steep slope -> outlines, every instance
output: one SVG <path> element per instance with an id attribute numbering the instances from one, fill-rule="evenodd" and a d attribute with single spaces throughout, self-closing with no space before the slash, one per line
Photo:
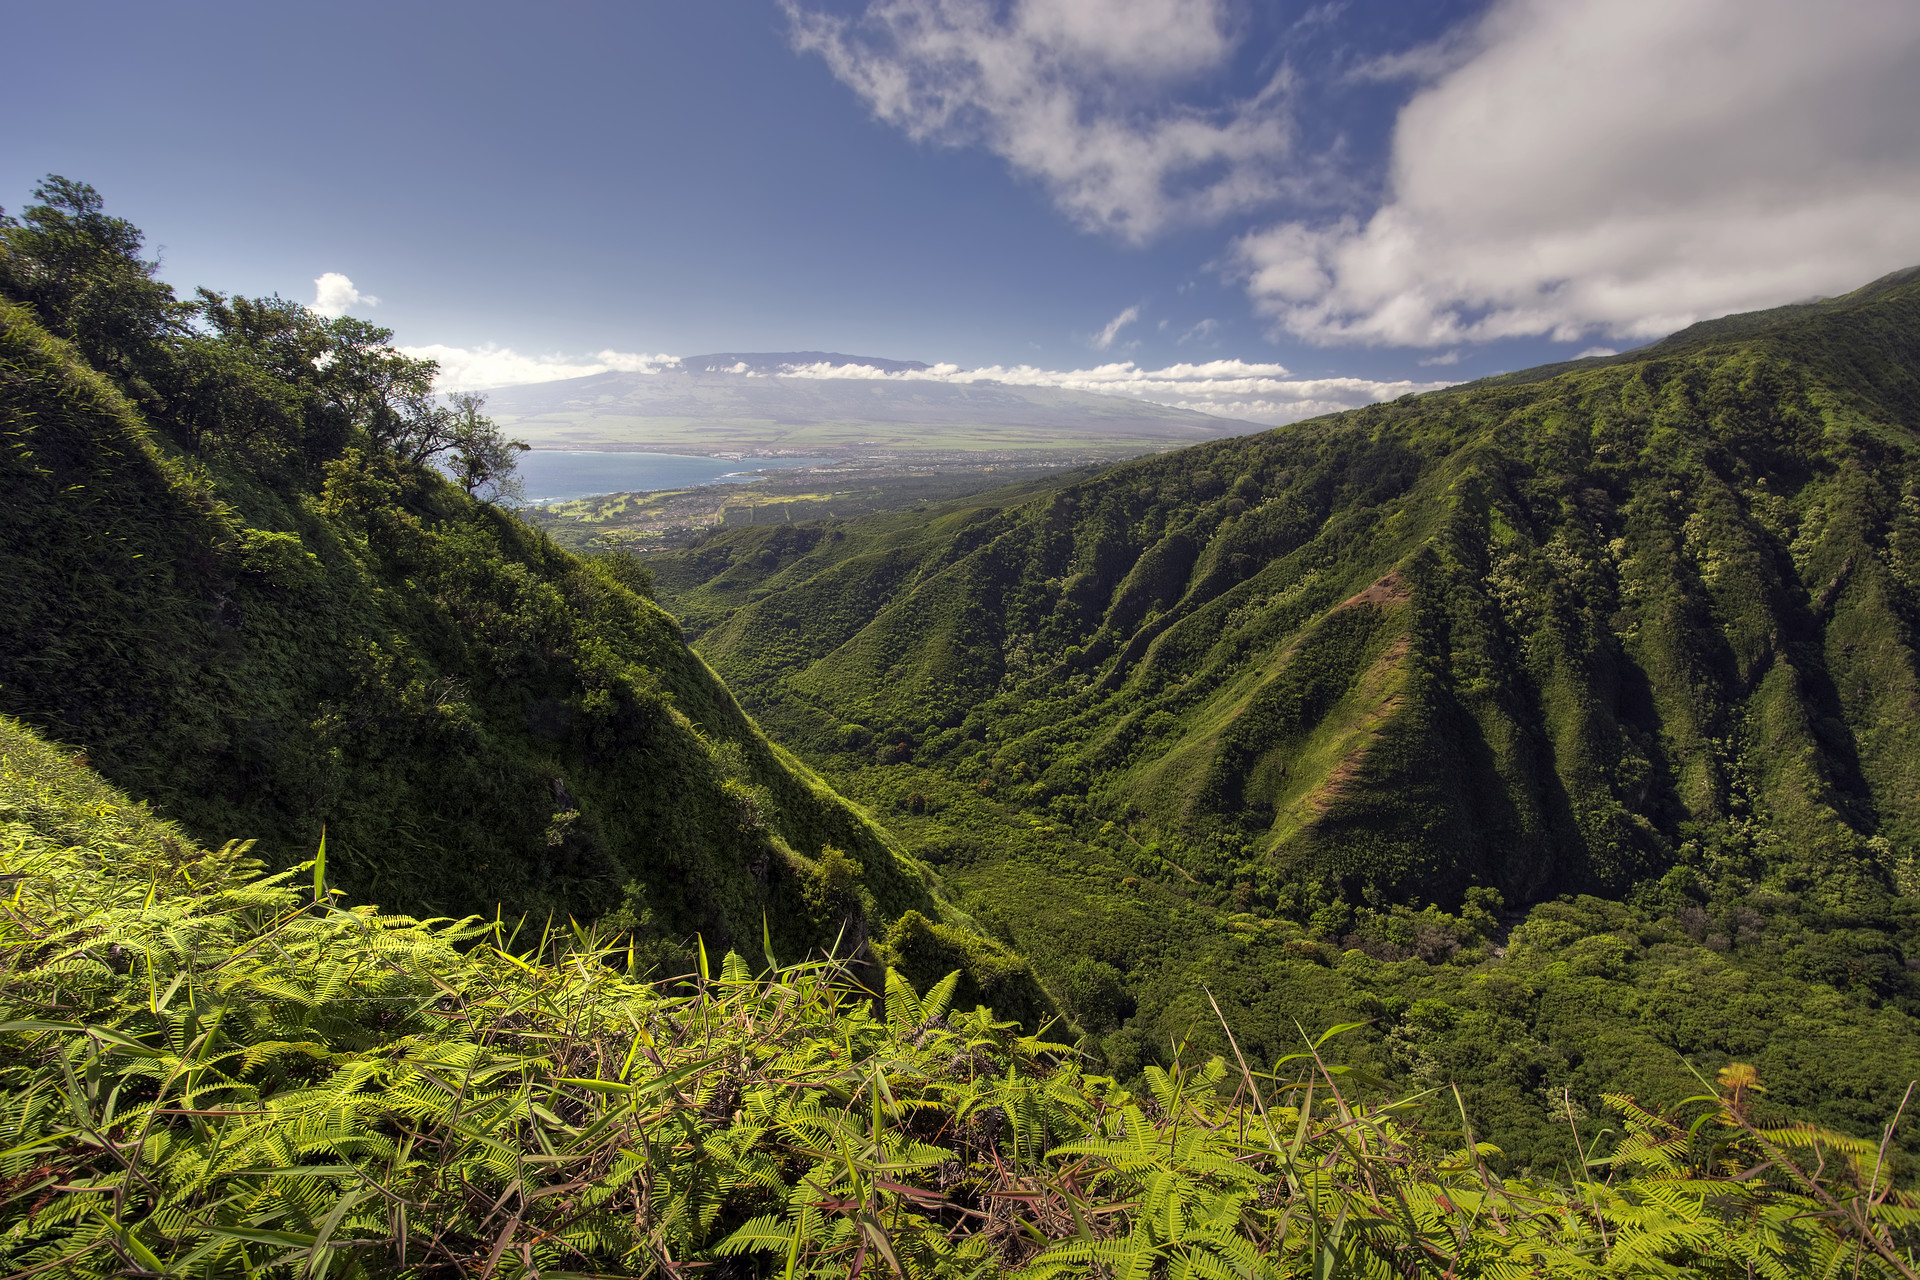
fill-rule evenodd
<path id="1" fill-rule="evenodd" d="M 1255 1062 L 1300 1050 L 1298 1028 L 1367 1020 L 1367 1070 L 1462 1091 L 1516 1166 L 1577 1157 L 1565 1140 L 1568 1106 L 1598 1109 L 1606 1087 L 1659 1096 L 1727 1055 L 1761 1061 L 1785 1096 L 1863 1134 L 1920 1071 L 1919 751 L 1914 639 L 1920 583 L 1920 284 L 1895 280 L 1820 307 L 1714 326 L 1600 365 L 1429 395 L 1140 461 L 1052 491 L 990 494 L 900 516 L 728 533 L 652 563 L 662 597 L 756 716 L 939 867 L 965 909 L 1032 960 L 1122 1075 L 1193 1039 L 1222 1049 L 1215 998 Z"/>
<path id="2" fill-rule="evenodd" d="M 203 841 L 243 832 L 282 866 L 312 855 L 325 828 L 336 884 L 409 911 L 599 917 L 634 932 L 653 963 L 678 966 L 693 931 L 719 946 L 772 944 L 790 958 L 834 942 L 858 950 L 869 932 L 906 920 L 880 955 L 907 969 L 967 967 L 974 995 L 1030 1017 L 1042 1001 L 1022 963 L 968 929 L 937 896 L 927 871 L 813 774 L 763 737 L 622 562 L 578 560 L 529 527 L 364 438 L 322 465 L 309 483 L 298 471 L 251 465 L 240 449 L 183 449 L 177 424 L 199 401 L 176 398 L 161 434 L 120 391 L 17 305 L 0 308 L 0 581 L 0 708 L 71 744 L 112 780 L 145 796 Z"/>
<path id="3" fill-rule="evenodd" d="M 1064 814 L 1084 809 L 1211 852 L 1280 896 L 1452 900 L 1476 882 L 1523 902 L 1570 890 L 1622 891 L 1679 863 L 1745 868 L 1774 886 L 1843 900 L 1886 893 L 1920 853 L 1920 691 L 1912 634 L 1920 609 L 1920 420 L 1915 417 L 1920 286 L 1906 280 L 1745 328 L 1722 321 L 1594 370 L 1428 396 L 1139 462 L 1016 508 L 983 498 L 895 537 L 892 525 L 734 533 L 660 570 L 673 607 L 713 625 L 700 648 L 787 732 L 826 748 L 849 722 Z M 691 568 L 727 563 L 706 585 Z"/>

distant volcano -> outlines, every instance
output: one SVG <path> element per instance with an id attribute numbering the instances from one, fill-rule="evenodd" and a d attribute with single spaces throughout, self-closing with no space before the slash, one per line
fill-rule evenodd
<path id="1" fill-rule="evenodd" d="M 954 452 L 1057 451 L 1137 453 L 1256 431 L 1261 425 L 1122 396 L 1053 387 L 901 377 L 933 370 L 924 362 L 805 351 L 773 353 L 720 352 L 690 357 L 654 372 L 608 372 L 579 378 L 502 388 L 490 393 L 490 412 L 517 436 L 538 448 L 656 448 L 671 452 L 761 452 L 875 449 Z"/>

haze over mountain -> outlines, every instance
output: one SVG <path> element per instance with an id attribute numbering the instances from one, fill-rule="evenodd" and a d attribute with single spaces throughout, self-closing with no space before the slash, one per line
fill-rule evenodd
<path id="1" fill-rule="evenodd" d="M 831 374 L 853 368 L 873 369 L 885 373 L 919 372 L 934 368 L 926 362 L 816 351 L 797 352 L 715 353 L 683 357 L 678 363 L 689 371 L 773 374 L 785 373 L 797 368 L 822 367 Z"/>
<path id="2" fill-rule="evenodd" d="M 518 437 L 537 448 L 656 447 L 666 451 L 827 452 L 884 449 L 997 451 L 1064 448 L 1136 453 L 1259 430 L 1259 424 L 1113 394 L 994 380 L 956 381 L 953 366 L 805 351 L 781 353 L 717 353 L 626 371 L 496 389 L 490 393 L 489 411 Z"/>

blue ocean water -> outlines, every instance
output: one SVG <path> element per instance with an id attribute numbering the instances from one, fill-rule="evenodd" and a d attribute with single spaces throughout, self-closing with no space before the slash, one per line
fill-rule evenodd
<path id="1" fill-rule="evenodd" d="M 745 460 L 626 451 L 571 451 L 535 449 L 518 455 L 518 472 L 524 483 L 527 505 L 541 505 L 612 493 L 672 489 L 726 481 L 749 482 L 757 478 L 742 472 L 825 464 L 831 460 L 816 458 L 749 458 Z"/>

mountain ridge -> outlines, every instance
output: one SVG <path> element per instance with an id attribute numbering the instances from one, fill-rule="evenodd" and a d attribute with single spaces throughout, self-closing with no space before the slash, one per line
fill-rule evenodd
<path id="1" fill-rule="evenodd" d="M 1803 1099 L 1837 1071 L 1891 1107 L 1920 1056 L 1920 531 L 1920 424 L 1911 391 L 1920 359 L 1920 281 L 1897 278 L 1870 293 L 1542 378 L 1455 388 L 1124 463 L 1049 492 L 968 498 L 894 516 L 731 531 L 651 562 L 664 601 L 757 718 L 939 867 L 964 908 L 1031 959 L 1121 1072 L 1214 1025 L 1208 990 L 1255 1061 L 1297 1050 L 1295 1027 L 1372 1020 L 1370 1070 L 1462 1089 L 1475 1112 L 1500 1111 L 1503 1149 L 1546 1152 L 1560 1088 L 1593 1088 L 1608 1071 L 1686 1073 L 1682 1057 L 1747 1054 Z M 1777 1036 L 1734 989 L 1876 1019 L 1880 1061 L 1813 1066 L 1802 1054 L 1830 1034 L 1807 1022 Z"/>
<path id="2" fill-rule="evenodd" d="M 1202 519 L 1189 527 L 1178 524 L 1170 513 L 1158 517 L 1164 530 L 1153 545 L 1140 547 L 1129 572 L 1121 573 L 1122 561 L 1102 569 L 1101 557 L 1126 552 L 1104 550 L 1098 545 L 1063 552 L 1075 558 L 1062 563 L 1080 566 L 1079 585 L 1058 588 L 1065 597 L 1052 611 L 1056 620 L 1065 617 L 1068 610 L 1088 609 L 1073 623 L 1061 625 L 1060 634 L 1080 639 L 1079 651 L 1059 671 L 1085 670 L 1090 681 L 1090 694 L 1113 695 L 1123 688 L 1134 688 L 1138 663 L 1153 667 L 1156 653 L 1169 644 L 1169 628 L 1179 615 L 1204 609 L 1216 595 L 1240 589 L 1263 569 L 1262 549 L 1285 550 L 1294 536 L 1274 523 L 1289 518 L 1272 508 L 1272 494 L 1261 492 L 1273 483 L 1265 476 L 1276 469 L 1270 461 L 1256 470 L 1247 466 L 1248 461 L 1259 463 L 1257 442 L 1293 441 L 1296 453 L 1307 441 L 1342 423 L 1380 422 L 1380 430 L 1350 437 L 1360 456 L 1371 457 L 1374 481 L 1419 464 L 1397 444 L 1392 424 L 1398 419 L 1438 413 L 1458 414 L 1461 400 L 1486 395 L 1489 389 L 1462 389 L 1434 393 L 1409 405 L 1379 406 L 1272 432 L 1219 446 L 1202 446 L 1209 450 L 1226 450 L 1229 456 L 1220 457 L 1219 477 L 1190 487 L 1185 499 Z M 1896 450 L 1895 457 L 1905 457 L 1912 447 L 1912 427 L 1900 425 L 1909 377 L 1901 360 L 1866 368 L 1857 359 L 1843 362 L 1831 380 L 1794 389 L 1791 394 L 1800 398 L 1796 412 L 1808 415 L 1823 412 L 1803 397 L 1830 393 L 1819 388 L 1834 386 L 1847 392 L 1882 396 L 1882 410 L 1890 411 L 1888 427 L 1896 434 L 1883 442 Z M 1591 367 L 1586 376 L 1613 376 L 1631 366 L 1655 371 L 1654 378 L 1675 350 L 1700 352 L 1737 339 L 1723 337 L 1711 329 L 1670 347 L 1659 343 L 1626 364 L 1621 356 Z M 1818 439 L 1806 434 L 1813 426 L 1809 417 L 1803 425 L 1792 430 L 1777 422 L 1769 428 L 1776 437 L 1750 459 L 1727 454 L 1721 461 L 1747 471 L 1779 465 L 1779 451 L 1818 449 Z M 1142 462 L 1131 465 L 1120 473 L 1068 489 L 1054 501 L 1069 504 L 1062 514 L 1072 523 L 1071 507 L 1080 502 L 1107 500 L 1099 495 L 1119 493 L 1120 474 L 1141 476 L 1143 492 L 1155 474 L 1176 470 L 1171 463 Z M 1857 296 L 1831 304 L 1824 304 L 1785 323 L 1803 325 L 1802 338 L 1819 346 L 1819 358 L 1826 361 L 1831 354 L 1823 344 L 1833 337 L 1821 328 L 1830 320 L 1842 319 L 1861 302 Z M 1412 560 L 1399 563 L 1383 559 L 1363 579 L 1348 583 L 1354 590 L 1343 593 L 1341 599 L 1397 573 L 1415 578 L 1423 571 L 1418 555 Z M 1428 499 L 1416 501 L 1417 487 L 1395 494 L 1392 501 L 1410 515 L 1415 511 L 1428 512 L 1420 520 L 1422 528 L 1434 528 L 1447 504 Z M 1843 554 L 1824 575 L 1828 585 L 1809 589 L 1834 594 L 1847 584 L 1847 578 L 1865 570 L 1857 550 L 1850 561 Z M 1916 286 L 1897 277 L 1878 291 L 1864 295 L 1869 304 L 1890 299 L 1890 305 L 1909 309 Z M 1778 652 L 1798 623 L 1788 622 L 1791 610 L 1763 627 L 1778 638 L 1766 642 L 1768 653 Z M 1730 406 L 1734 411 L 1766 414 L 1759 398 L 1765 394 L 1736 386 L 1725 388 L 1730 396 L 1747 396 L 1746 404 Z M 746 603 L 738 617 L 728 623 L 738 635 L 742 626 L 751 629 L 754 613 L 781 607 L 765 602 Z M 734 660 L 723 646 L 735 643 L 710 631 L 702 645 L 725 662 Z M 1156 585 L 1167 572 L 1192 575 L 1190 585 L 1168 595 L 1169 588 Z M 1526 450 L 1534 445 L 1511 435 L 1489 437 L 1495 449 Z M 1720 332 L 1768 335 L 1781 321 L 1769 320 Z M 1609 537 L 1619 536 L 1618 515 L 1598 511 L 1580 518 L 1610 526 Z M 1738 360 L 1761 359 L 1761 366 L 1747 366 L 1748 375 L 1766 378 L 1782 371 L 1765 367 L 1766 357 L 1753 353 Z M 1772 584 L 1765 589 L 1777 593 L 1777 567 L 1768 568 L 1755 561 L 1754 570 Z M 1245 493 L 1229 493 L 1228 469 L 1242 474 Z M 1150 627 L 1142 628 L 1138 621 L 1148 611 L 1172 610 Z M 1490 489 L 1480 501 L 1491 504 L 1490 513 L 1502 509 L 1501 496 Z M 1415 552 L 1422 540 L 1415 537 L 1392 544 Z M 1470 463 L 1464 471 L 1454 467 L 1455 485 L 1474 473 Z M 790 573 L 779 581 L 801 588 L 804 578 Z M 1859 438 L 1881 446 L 1877 427 Z M 1451 445 L 1443 435 L 1426 447 L 1447 450 Z M 663 581 L 680 582 L 675 570 L 663 570 Z M 1750 673 L 1736 677 L 1736 683 L 1748 684 L 1759 677 Z M 1293 643 L 1310 643 L 1316 634 L 1311 630 Z M 829 663 L 852 659 L 851 654 L 825 659 Z M 926 732 L 928 726 L 909 723 L 913 732 Z M 1499 388 L 1541 385 L 1508 382 Z M 1604 491 L 1589 487 L 1589 491 L 1597 502 Z M 1404 472 L 1407 483 L 1415 483 L 1415 473 Z M 1139 499 L 1133 506 L 1145 510 L 1146 499 Z M 1271 532 L 1255 530 L 1259 524 L 1272 526 Z M 883 714 L 881 705 L 874 703 L 873 714 Z M 1782 602 L 1767 607 L 1777 610 L 1787 608 Z M 1743 504 L 1751 509 L 1754 500 L 1750 495 Z M 823 667 L 819 680 L 831 680 Z M 1617 594 L 1621 587 L 1617 583 L 1609 589 Z M 1607 570 L 1617 580 L 1619 569 Z M 1203 789 L 1217 784 L 1194 783 Z M 1757 651 L 1752 661 L 1765 660 Z M 1265 517 L 1255 517 L 1256 505 Z M 1090 535 L 1079 532 L 1076 542 Z M 1622 392 L 1628 384 L 1616 384 Z M 1615 499 L 1604 500 L 1610 508 Z M 1763 528 L 1757 536 L 1768 536 Z"/>
<path id="3" fill-rule="evenodd" d="M 1846 294 L 1698 321 L 1665 337 L 1619 353 L 1552 363 L 1511 373 L 1493 375 L 1446 388 L 1441 394 L 1497 385 L 1518 385 L 1545 380 L 1565 373 L 1680 354 L 1703 345 L 1742 338 L 1763 339 L 1772 331 L 1801 321 L 1834 318 L 1872 302 L 1884 294 L 1920 279 L 1920 265 L 1892 271 Z"/>
<path id="4" fill-rule="evenodd" d="M 325 847 L 334 884 L 355 897 L 429 915 L 590 919 L 627 933 L 645 967 L 685 973 L 700 945 L 777 947 L 794 958 L 836 947 L 867 964 L 962 970 L 969 991 L 1028 1019 L 1048 1007 L 1028 969 L 953 909 L 930 870 L 799 761 L 767 739 L 651 598 L 647 572 L 628 557 L 575 558 L 507 510 L 471 496 L 426 463 L 455 444 L 429 386 L 433 369 L 390 348 L 390 334 L 358 320 L 326 320 L 295 304 L 208 294 L 182 305 L 137 256 L 138 232 L 102 214 L 92 189 L 71 187 L 0 228 L 0 560 L 0 714 L 19 717 L 207 843 L 246 838 L 271 865 L 292 866 Z"/>
<path id="5" fill-rule="evenodd" d="M 856 976 L 885 969 L 885 1023 L 980 1115 L 971 1052 L 949 1057 L 936 1009 L 978 1001 L 1035 1029 L 1057 1006 L 1076 1045 L 1057 1060 L 1160 1086 L 1283 1080 L 1306 1028 L 1340 1027 L 1350 1098 L 1448 1098 L 1480 1137 L 1465 1176 L 1584 1166 L 1609 1099 L 1690 1097 L 1713 1067 L 1870 1149 L 1920 1150 L 1913 1121 L 1883 1137 L 1920 1065 L 1916 592 L 1920 592 L 1920 433 L 1907 413 L 1920 287 L 1898 283 L 1764 334 L 1537 383 L 1415 399 L 881 518 L 731 532 L 650 564 L 622 554 L 580 560 L 422 464 L 446 441 L 425 365 L 389 348 L 385 331 L 274 299 L 174 298 L 88 189 L 51 182 L 54 199 L 1 230 L 0 369 L 0 575 L 0 711 L 19 711 L 55 743 L 0 716 L 11 869 L 18 1094 L 51 1144 L 71 1139 L 64 1053 L 151 1082 L 152 1057 L 101 1048 L 107 1024 L 165 1059 L 251 954 L 276 972 L 231 1011 L 265 1036 L 211 1049 L 277 1105 L 329 1071 L 356 1089 L 427 1025 L 390 1018 L 396 971 L 364 963 L 368 937 L 488 939 L 443 970 L 557 991 L 515 951 L 512 914 L 586 916 L 534 944 L 587 983 L 684 972 L 703 1035 L 716 993 L 765 992 L 772 1036 L 818 1067 L 830 1017 L 794 1040 L 786 984 L 750 964 L 834 952 Z M 706 1055 L 692 1028 L 613 1018 L 563 1046 L 512 997 L 499 1025 L 577 1089 L 650 1041 Z M 650 1078 L 755 1158 L 760 1112 L 740 1109 L 735 1062 L 699 1084 Z M 371 989 L 346 1003 L 278 912 L 234 914 L 232 891 L 298 908 L 300 938 L 336 942 Z M 875 986 L 804 961 L 805 1000 L 879 1027 Z M 247 850 L 190 847 L 239 834 L 314 876 L 311 904 L 272 874 L 221 884 Z M 365 902 L 495 914 L 496 924 L 384 920 Z M 410 974 L 410 1018 L 461 1021 L 429 974 Z M 133 822 L 95 767 L 186 826 Z M 84 895 L 99 893 L 139 935 L 103 933 Z M 981 1013 L 958 1036 L 1038 1043 Z M 163 1137 L 206 1130 L 166 1108 Z M 1009 1077 L 1008 1117 L 1038 1095 Z"/>

